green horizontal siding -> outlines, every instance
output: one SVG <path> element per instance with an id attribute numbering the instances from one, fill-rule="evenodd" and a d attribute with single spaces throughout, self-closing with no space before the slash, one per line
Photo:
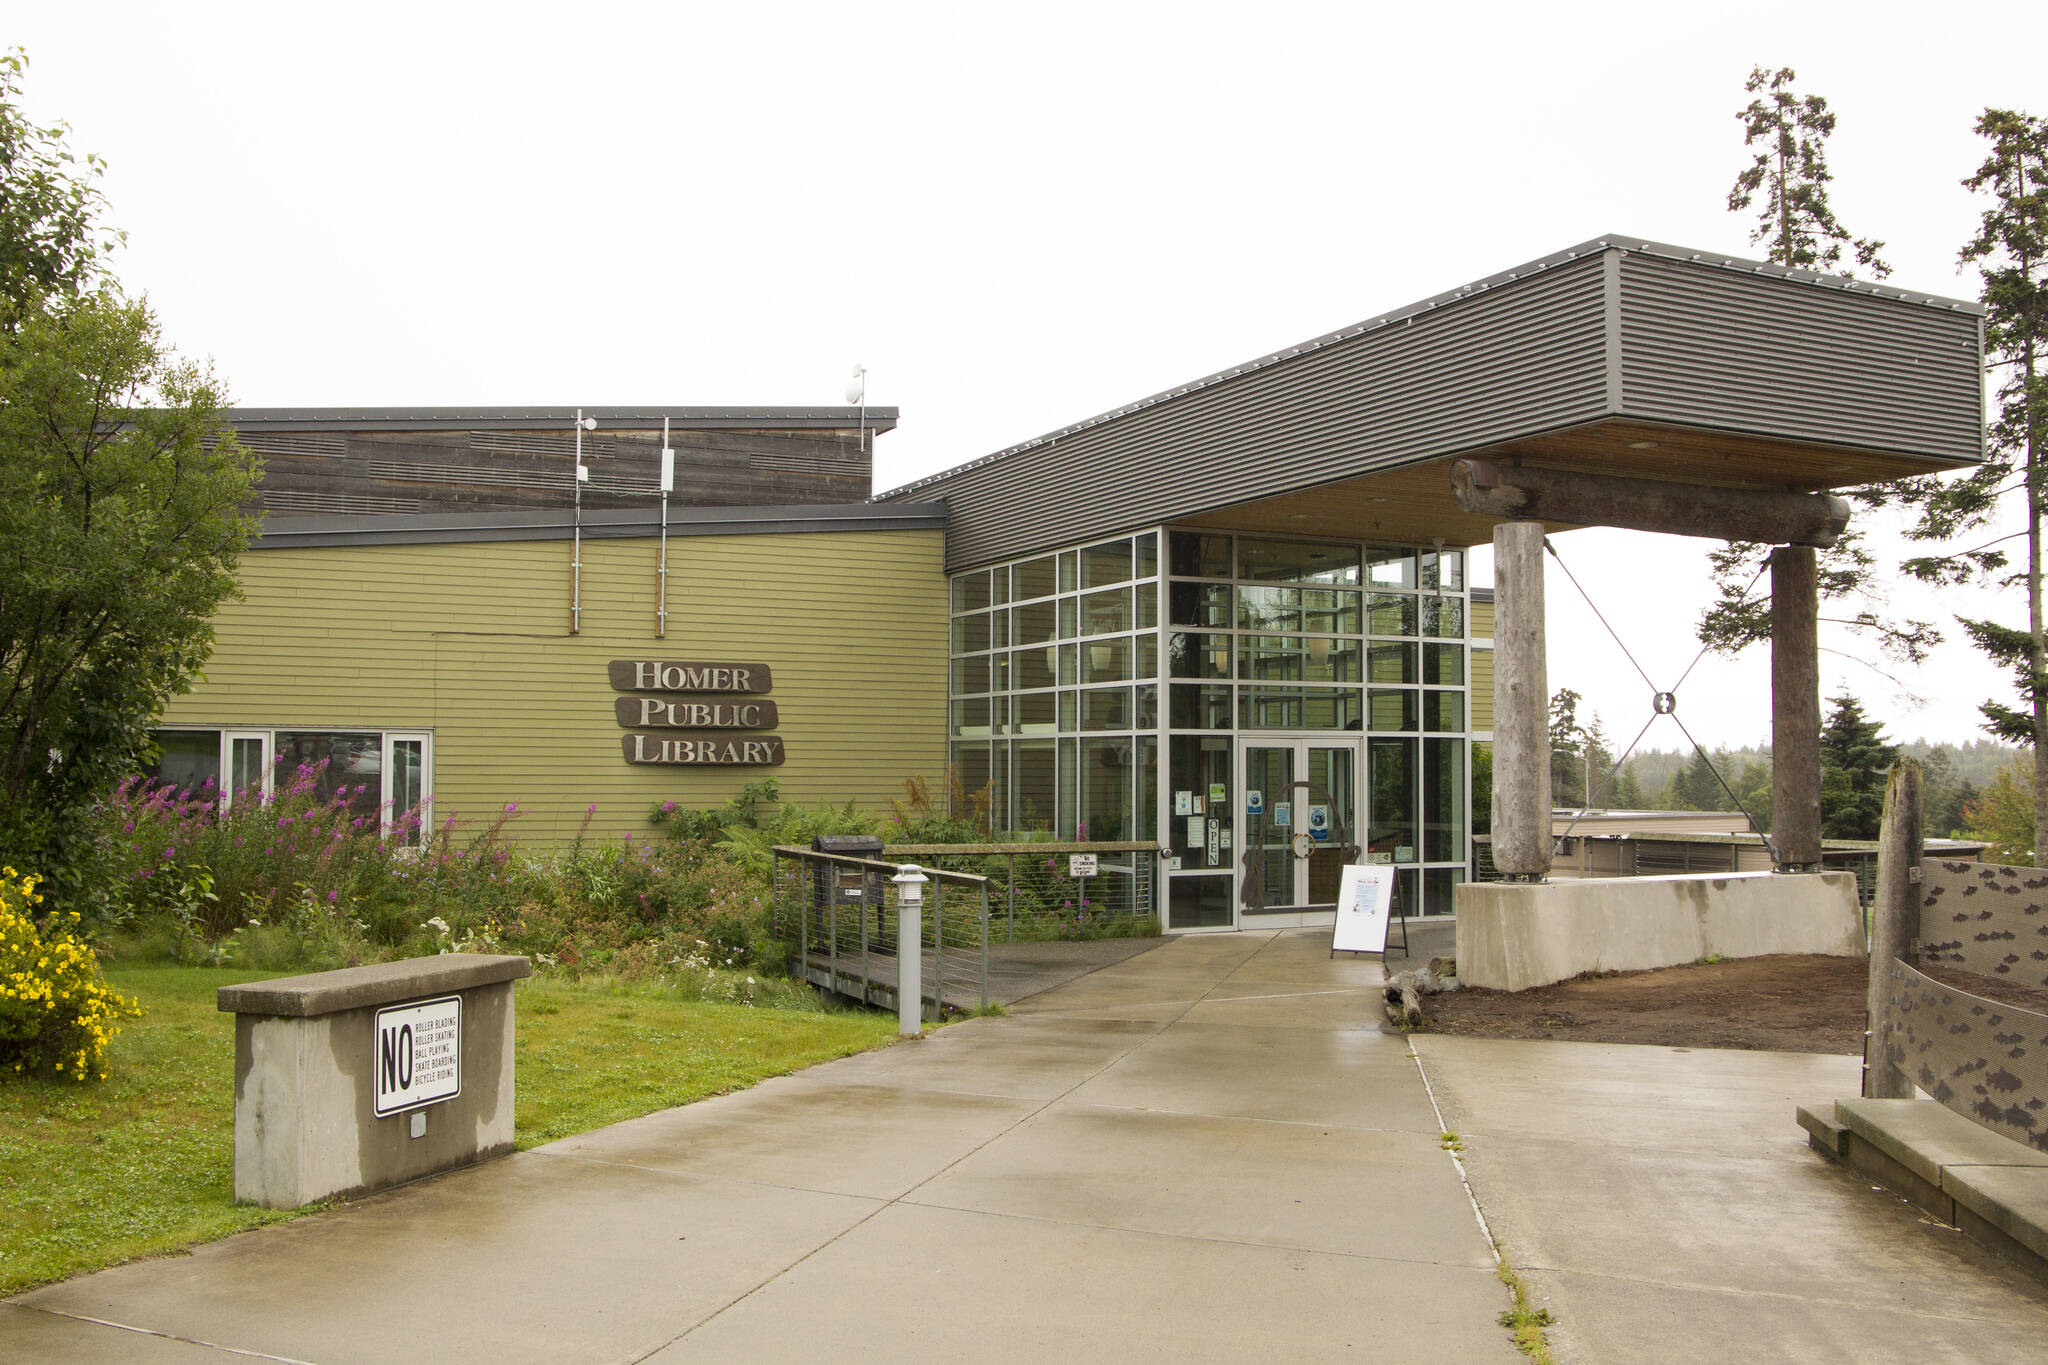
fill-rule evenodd
<path id="1" fill-rule="evenodd" d="M 572 838 L 594 802 L 593 837 L 645 833 L 647 810 L 669 798 L 687 806 L 717 805 L 752 780 L 775 776 L 787 800 L 884 806 L 908 776 L 941 777 L 945 767 L 947 611 L 941 531 L 889 531 L 689 538 L 670 541 L 669 636 L 655 639 L 657 541 L 585 542 L 581 634 L 569 635 L 570 546 L 562 541 L 258 550 L 242 558 L 243 598 L 218 613 L 215 650 L 201 683 L 166 709 L 164 725 L 433 730 L 435 814 L 487 820 L 515 801 L 525 813 L 511 828 L 522 839 L 556 841 Z M 767 663 L 788 757 L 780 768 L 668 768 L 626 764 L 605 665 L 616 657 Z"/>
<path id="2" fill-rule="evenodd" d="M 1491 732 L 1494 721 L 1494 651 L 1490 648 L 1482 649 L 1476 647 L 1471 651 L 1470 708 L 1471 714 L 1470 727 L 1474 733 Z M 1471 636 L 1475 646 L 1483 640 L 1490 647 L 1494 634 L 1496 602 L 1475 600 L 1470 603 Z"/>

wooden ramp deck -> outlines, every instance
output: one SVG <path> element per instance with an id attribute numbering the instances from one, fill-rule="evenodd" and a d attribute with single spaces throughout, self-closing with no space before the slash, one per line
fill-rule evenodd
<path id="1" fill-rule="evenodd" d="M 988 1003 L 1006 1005 L 1160 946 L 1166 939 L 1156 937 L 994 944 L 988 950 Z M 822 988 L 881 1008 L 896 1009 L 898 975 L 895 954 L 870 951 L 866 957 L 864 980 L 862 955 L 841 953 L 836 960 L 816 951 L 794 967 L 803 978 Z M 940 997 L 947 1009 L 968 1012 L 982 1007 L 981 953 L 978 945 L 972 948 L 948 949 L 944 956 L 945 973 Z M 939 979 L 936 955 L 928 949 L 923 954 L 923 979 L 927 1000 Z"/>

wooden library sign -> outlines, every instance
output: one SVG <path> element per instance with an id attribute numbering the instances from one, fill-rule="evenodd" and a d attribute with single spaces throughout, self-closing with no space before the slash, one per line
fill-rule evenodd
<path id="1" fill-rule="evenodd" d="M 778 738 L 674 738 L 632 732 L 621 737 L 625 760 L 630 764 L 775 766 L 784 762 L 784 742 Z"/>
<path id="2" fill-rule="evenodd" d="M 658 661 L 648 660 L 613 660 L 608 663 L 609 682 L 615 690 L 635 692 L 746 693 L 766 693 L 772 690 L 771 671 L 767 665 L 751 663 Z"/>
<path id="3" fill-rule="evenodd" d="M 626 727 L 677 729 L 747 730 L 775 729 L 779 722 L 778 705 L 772 701 L 731 702 L 700 698 L 667 698 L 655 696 L 620 696 L 615 699 L 615 712 L 619 725 Z"/>

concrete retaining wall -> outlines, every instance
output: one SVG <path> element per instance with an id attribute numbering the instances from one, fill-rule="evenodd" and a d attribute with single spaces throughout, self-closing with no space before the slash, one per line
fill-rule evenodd
<path id="1" fill-rule="evenodd" d="M 1456 889 L 1458 972 L 1465 985 L 1520 991 L 1593 971 L 1638 970 L 1690 963 L 1708 956 L 1734 958 L 1778 954 L 1864 955 L 1864 932 L 1852 873 L 1789 874 L 1749 873 L 1556 881 L 1538 884 L 1471 883 Z"/>

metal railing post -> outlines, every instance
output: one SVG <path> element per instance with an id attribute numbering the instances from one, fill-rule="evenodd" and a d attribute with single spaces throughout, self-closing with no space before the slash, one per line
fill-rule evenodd
<path id="1" fill-rule="evenodd" d="M 799 912 L 800 960 L 803 964 L 807 975 L 808 967 L 809 919 L 808 908 L 800 898 L 798 905 Z M 778 869 L 781 865 L 778 854 Z"/>
<path id="2" fill-rule="evenodd" d="M 987 1013 L 990 1003 L 989 917 L 988 894 L 985 882 L 980 889 L 980 911 L 979 915 L 981 946 L 981 977 L 980 1006 L 983 1013 Z"/>
<path id="3" fill-rule="evenodd" d="M 931 993 L 932 1019 L 943 1022 L 945 1005 L 944 993 L 946 980 L 944 951 L 945 929 L 945 884 L 935 876 L 933 887 L 934 894 L 931 907 L 933 921 L 934 967 Z"/>

